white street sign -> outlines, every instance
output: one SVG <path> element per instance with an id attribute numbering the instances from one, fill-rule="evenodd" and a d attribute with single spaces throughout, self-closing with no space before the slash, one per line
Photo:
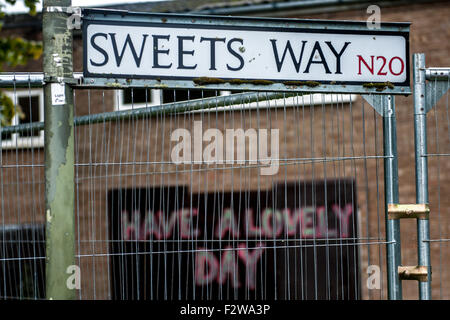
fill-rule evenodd
<path id="1" fill-rule="evenodd" d="M 233 28 L 196 25 L 189 27 L 172 24 L 109 24 L 105 22 L 90 22 L 85 28 L 85 77 L 172 79 L 192 79 L 200 77 L 227 79 L 260 79 L 276 81 L 317 81 L 322 83 L 357 84 L 372 82 L 390 82 L 395 85 L 409 86 L 408 34 L 391 32 L 347 30 L 299 29 L 233 27 Z"/>

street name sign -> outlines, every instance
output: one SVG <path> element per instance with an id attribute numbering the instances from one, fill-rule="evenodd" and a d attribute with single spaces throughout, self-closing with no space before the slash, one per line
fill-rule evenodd
<path id="1" fill-rule="evenodd" d="M 409 24 L 397 23 L 383 24 L 379 30 L 369 30 L 365 23 L 288 19 L 261 19 L 199 16 L 136 14 L 108 11 L 99 16 L 100 10 L 87 10 L 83 17 L 84 57 L 84 77 L 91 78 L 173 80 L 193 81 L 198 84 L 238 83 L 295 85 L 304 83 L 311 86 L 328 85 L 354 85 L 387 89 L 402 87 L 404 92 L 409 90 Z"/>

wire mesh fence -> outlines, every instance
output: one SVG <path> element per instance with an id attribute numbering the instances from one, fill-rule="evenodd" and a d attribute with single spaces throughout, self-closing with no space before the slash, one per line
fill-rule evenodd
<path id="1" fill-rule="evenodd" d="M 45 299 L 45 214 L 44 195 L 45 185 L 44 178 L 43 131 L 29 129 L 19 132 L 2 132 L 0 140 L 1 147 L 0 164 L 0 207 L 1 214 L 0 243 L 0 295 L 2 299 Z M 33 122 L 43 118 L 43 107 L 42 90 L 31 89 L 31 85 L 24 89 L 13 88 L 5 92 L 13 104 L 14 116 L 11 120 L 13 125 Z"/>
<path id="2" fill-rule="evenodd" d="M 282 95 L 276 99 L 269 99 L 270 93 L 258 93 L 251 103 L 246 93 L 165 90 L 155 93 L 148 90 L 130 89 L 128 93 L 93 90 L 75 92 L 76 117 L 126 108 L 146 107 L 150 104 L 199 99 L 211 108 L 206 110 L 165 112 L 163 108 L 155 114 L 83 125 L 76 128 L 76 184 L 77 262 L 81 269 L 80 299 L 291 299 L 341 299 L 386 298 L 383 282 L 374 292 L 366 287 L 367 267 L 374 265 L 380 268 L 380 277 L 384 279 L 383 264 L 385 247 L 383 215 L 383 159 L 381 121 L 371 107 L 360 98 L 347 95 Z M 127 93 L 130 98 L 130 106 L 125 103 Z M 153 96 L 159 96 L 159 101 L 150 101 Z"/>
<path id="3" fill-rule="evenodd" d="M 450 224 L 448 210 L 450 206 L 448 197 L 445 196 L 449 179 L 450 133 L 450 127 L 449 104 L 448 89 L 450 88 L 450 78 L 448 77 L 437 78 L 428 80 L 427 95 L 429 102 L 433 107 L 428 114 L 427 118 L 428 128 L 428 154 L 422 156 L 428 157 L 429 173 L 429 192 L 431 216 L 433 220 L 430 224 L 430 247 L 433 270 L 433 297 L 440 299 L 449 299 L 450 295 L 450 275 L 446 263 L 450 258 L 450 249 L 449 251 L 450 237 L 449 226 Z"/>
<path id="4" fill-rule="evenodd" d="M 75 180 L 76 264 L 81 270 L 81 286 L 78 291 L 78 299 L 150 299 L 155 300 L 200 299 L 386 299 L 386 247 L 384 215 L 383 121 L 379 114 L 359 96 L 339 94 L 303 94 L 260 92 L 230 92 L 214 90 L 130 89 L 120 90 L 74 90 L 75 120 Z M 1 299 L 45 299 L 45 190 L 42 124 L 42 91 L 29 88 L 12 88 L 7 90 L 18 113 L 12 120 L 13 129 L 1 130 L 1 179 L 0 294 Z M 446 220 L 444 191 L 449 140 L 448 95 L 444 95 L 428 117 L 430 184 L 430 205 L 433 216 L 430 240 L 433 270 L 433 298 L 448 298 L 448 274 L 445 263 L 448 252 L 448 224 Z"/>

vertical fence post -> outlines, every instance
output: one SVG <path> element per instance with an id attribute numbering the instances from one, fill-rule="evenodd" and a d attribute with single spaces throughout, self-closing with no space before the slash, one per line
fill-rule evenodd
<path id="1" fill-rule="evenodd" d="M 44 78 L 45 82 L 44 89 L 45 173 L 46 231 L 46 299 L 75 299 L 75 291 L 67 286 L 67 280 L 69 276 L 66 272 L 69 266 L 75 264 L 74 229 L 74 142 L 73 115 L 73 92 L 71 87 L 65 84 L 64 79 L 73 78 L 72 55 L 72 32 L 67 26 L 67 14 L 65 9 L 71 5 L 71 0 L 43 0 L 43 42 L 44 46 L 43 61 Z"/>
<path id="2" fill-rule="evenodd" d="M 427 151 L 427 138 L 426 115 L 427 111 L 426 100 L 426 83 L 425 54 L 414 54 L 413 58 L 414 74 L 414 116 L 415 150 L 416 189 L 416 203 L 428 204 L 428 174 Z M 419 298 L 422 300 L 431 300 L 431 275 L 429 237 L 430 232 L 428 219 L 417 219 L 418 263 L 419 266 L 426 266 L 428 270 L 428 280 L 423 282 L 419 280 Z"/>
<path id="3" fill-rule="evenodd" d="M 386 232 L 387 248 L 387 262 L 388 284 L 388 299 L 397 300 L 402 300 L 402 285 L 398 273 L 398 266 L 401 265 L 401 251 L 400 228 L 400 221 L 388 219 L 388 214 L 387 210 L 388 204 L 396 204 L 399 202 L 398 179 L 397 137 L 396 132 L 396 121 L 394 96 L 387 96 L 382 100 L 384 104 L 383 121 L 384 149 L 385 199 Z"/>

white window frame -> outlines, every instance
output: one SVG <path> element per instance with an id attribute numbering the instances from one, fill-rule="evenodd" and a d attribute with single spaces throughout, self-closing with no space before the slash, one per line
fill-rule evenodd
<path id="1" fill-rule="evenodd" d="M 1 149 L 26 148 L 35 148 L 44 147 L 44 131 L 40 130 L 38 136 L 26 137 L 20 137 L 18 133 L 11 133 L 11 139 L 3 140 L 2 138 L 1 145 Z M 7 96 L 13 100 L 14 106 L 18 106 L 18 99 L 24 97 L 34 96 L 38 96 L 39 100 L 39 121 L 42 122 L 44 121 L 44 97 L 42 89 L 22 89 L 24 90 L 7 91 L 3 91 Z M 11 125 L 16 125 L 20 124 L 19 120 L 19 115 L 15 114 L 11 121 Z"/>
<path id="2" fill-rule="evenodd" d="M 131 104 L 123 103 L 123 91 L 125 90 L 116 90 L 114 97 L 115 101 L 114 106 L 114 110 L 116 111 L 131 110 L 129 109 L 143 108 L 153 106 L 160 105 L 160 90 L 158 89 L 149 89 L 150 91 L 150 98 L 148 102 L 140 103 L 133 103 Z"/>

